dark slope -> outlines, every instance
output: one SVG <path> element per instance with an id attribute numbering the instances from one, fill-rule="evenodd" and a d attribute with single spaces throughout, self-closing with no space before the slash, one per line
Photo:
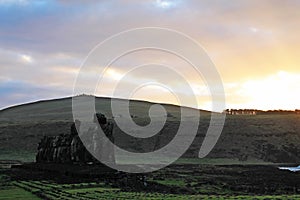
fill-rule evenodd
<path id="1" fill-rule="evenodd" d="M 285 163 L 300 163 L 300 115 L 259 115 L 255 116 L 227 116 L 226 122 L 221 136 L 217 144 L 213 150 L 209 155 L 210 158 L 222 158 L 249 161 L 263 161 Z M 58 99 L 38 102 L 11 107 L 0 111 L 0 159 L 33 159 L 39 141 L 45 135 L 56 135 L 69 133 L 72 120 L 72 98 Z M 116 142 L 121 147 L 133 151 L 137 150 L 141 146 L 146 146 L 146 151 L 160 148 L 165 145 L 173 138 L 176 133 L 180 123 L 180 107 L 172 105 L 164 105 L 169 114 L 167 123 L 157 138 L 153 138 L 144 142 L 137 140 L 133 140 L 127 137 L 115 126 L 115 130 L 118 135 Z M 197 137 L 185 156 L 196 158 L 202 142 L 203 137 L 206 133 L 210 118 L 210 112 L 205 111 L 201 111 L 201 118 Z M 149 123 L 148 110 L 153 103 L 142 101 L 131 101 L 130 106 L 130 110 L 136 122 L 142 125 Z M 105 114 L 110 118 L 110 98 L 96 98 L 96 105 L 97 111 Z"/>
<path id="2" fill-rule="evenodd" d="M 37 145 L 41 138 L 45 135 L 56 135 L 69 133 L 71 124 L 73 120 L 72 111 L 72 97 L 57 99 L 40 101 L 16 106 L 4 109 L 0 111 L 0 159 L 9 159 L 10 154 L 14 157 L 21 158 L 28 152 L 32 155 L 36 151 Z M 143 101 L 132 100 L 130 103 L 130 112 L 136 122 L 141 125 L 147 125 L 150 121 L 148 114 L 149 109 L 154 103 Z M 173 133 L 176 133 L 176 129 L 180 118 L 180 107 L 175 105 L 167 104 L 162 104 L 168 113 L 168 120 L 170 123 L 163 133 L 171 138 Z M 104 113 L 108 118 L 112 118 L 111 109 L 111 99 L 109 98 L 97 97 L 95 102 L 97 112 Z M 122 145 L 128 145 L 132 147 L 136 142 L 131 141 L 123 135 L 119 137 L 119 139 L 126 142 Z M 210 116 L 210 112 L 206 111 L 200 111 L 202 116 Z M 116 126 L 115 130 L 119 133 L 120 131 Z M 155 143 L 154 139 L 149 143 Z M 190 110 L 198 111 L 195 108 Z M 120 101 L 125 101 L 121 99 L 116 99 Z M 166 143 L 162 142 L 161 146 Z M 174 126 L 170 124 L 174 122 Z"/>

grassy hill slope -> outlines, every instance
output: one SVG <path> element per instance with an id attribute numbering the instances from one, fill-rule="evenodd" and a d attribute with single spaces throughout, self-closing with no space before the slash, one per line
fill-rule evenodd
<path id="1" fill-rule="evenodd" d="M 227 159 L 247 161 L 247 160 L 262 161 L 281 163 L 300 163 L 300 115 L 259 115 L 255 116 L 227 116 L 226 122 L 221 136 L 216 146 L 208 157 L 213 158 Z M 37 102 L 12 107 L 0 111 L 0 159 L 34 160 L 34 157 L 38 143 L 44 135 L 56 135 L 69 133 L 72 120 L 72 98 L 64 98 Z M 180 123 L 180 106 L 163 104 L 169 114 L 166 125 L 163 129 L 157 136 L 144 141 L 140 140 L 135 140 L 126 136 L 118 127 L 115 127 L 116 137 L 116 143 L 121 147 L 133 151 L 137 150 L 141 146 L 146 146 L 145 151 L 160 148 L 168 143 L 175 135 Z M 205 136 L 209 123 L 210 117 L 210 112 L 205 111 L 201 111 L 201 118 L 199 126 L 198 134 L 190 148 L 183 157 L 196 158 L 204 136 Z M 150 107 L 154 103 L 142 101 L 130 101 L 130 111 L 134 121 L 142 126 L 149 123 L 148 111 Z M 96 98 L 96 110 L 103 113 L 110 118 L 112 117 L 110 110 L 110 98 Z"/>

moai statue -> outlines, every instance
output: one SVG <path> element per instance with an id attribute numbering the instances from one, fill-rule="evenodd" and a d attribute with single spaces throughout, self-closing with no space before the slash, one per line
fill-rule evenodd
<path id="1" fill-rule="evenodd" d="M 42 153 L 42 160 L 43 162 L 47 162 L 48 160 L 48 155 L 50 144 L 50 142 L 49 137 L 45 136 L 43 140 L 45 141 L 43 143 L 44 149 Z"/>
<path id="2" fill-rule="evenodd" d="M 59 162 L 64 163 L 70 163 L 71 161 L 71 155 L 70 151 L 71 145 L 71 139 L 72 139 L 70 135 L 68 133 L 67 135 L 63 135 L 61 143 L 61 146 L 59 148 Z"/>
<path id="3" fill-rule="evenodd" d="M 57 163 L 57 161 L 58 163 L 60 158 L 59 155 L 59 150 L 61 145 L 62 137 L 60 134 L 59 136 L 55 136 L 53 142 L 53 153 L 52 157 L 53 155 L 52 161 Z"/>
<path id="4" fill-rule="evenodd" d="M 45 156 L 44 157 L 45 152 L 47 143 L 47 139 L 48 139 L 45 135 L 39 143 L 38 146 L 38 152 L 36 156 L 36 162 L 44 162 L 45 158 L 44 160 Z"/>
<path id="5" fill-rule="evenodd" d="M 98 129 L 98 125 L 97 127 L 96 125 L 94 130 L 89 130 L 93 133 L 92 136 L 92 146 L 93 154 L 98 156 L 95 157 L 99 157 L 102 149 L 102 142 L 101 138 L 102 139 L 100 135 L 97 131 Z M 96 114 L 94 117 L 94 123 L 95 123 L 99 122 L 97 120 Z"/>
<path id="6" fill-rule="evenodd" d="M 71 126 L 71 135 L 72 137 L 77 136 L 79 135 L 77 130 L 80 129 L 81 122 L 80 121 L 76 119 L 75 121 Z"/>
<path id="7" fill-rule="evenodd" d="M 113 124 L 112 122 L 108 122 L 106 118 L 103 114 L 97 113 L 94 118 L 94 121 L 97 122 L 97 129 L 101 128 L 103 131 L 105 135 L 110 141 L 106 141 L 101 138 L 100 133 L 97 131 L 95 132 L 93 136 L 94 146 L 94 152 L 98 154 L 99 155 L 100 154 L 101 159 L 106 160 L 111 163 L 115 163 L 114 149 L 114 145 L 113 128 Z M 99 126 L 98 124 L 99 122 Z"/>
<path id="8" fill-rule="evenodd" d="M 71 129 L 71 137 L 73 137 L 71 143 L 71 160 L 74 162 L 84 162 L 84 159 L 85 149 L 79 136 L 78 133 L 77 129 L 81 128 L 80 127 L 81 122 L 79 120 L 75 120 L 75 123 L 72 124 Z"/>
<path id="9" fill-rule="evenodd" d="M 57 147 L 56 160 L 55 162 L 60 163 L 67 163 L 68 158 L 66 154 L 66 148 L 69 148 L 66 145 L 66 140 L 68 139 L 68 135 L 62 134 L 58 137 L 60 138 L 59 141 L 60 141 Z"/>
<path id="10" fill-rule="evenodd" d="M 45 161 L 48 162 L 53 162 L 53 158 L 54 148 L 53 149 L 54 143 L 53 145 L 54 141 L 54 137 L 48 137 L 47 145 L 45 155 Z"/>
<path id="11" fill-rule="evenodd" d="M 62 157 L 62 148 L 64 137 L 64 135 L 62 134 L 59 135 L 59 140 L 58 140 L 59 142 L 57 143 L 56 150 L 56 157 L 55 162 L 57 163 L 61 163 Z"/>
<path id="12" fill-rule="evenodd" d="M 85 133 L 84 137 L 85 143 L 84 150 L 85 148 L 84 155 L 84 162 L 89 163 L 94 163 L 95 161 L 94 157 L 92 155 L 89 151 L 93 151 L 93 140 L 94 130 L 93 128 L 89 128 L 89 130 Z"/>
<path id="13" fill-rule="evenodd" d="M 56 154 L 55 149 L 57 140 L 56 136 L 53 136 L 51 142 L 50 147 L 50 151 L 49 158 L 50 162 L 54 162 L 55 156 L 55 152 Z"/>

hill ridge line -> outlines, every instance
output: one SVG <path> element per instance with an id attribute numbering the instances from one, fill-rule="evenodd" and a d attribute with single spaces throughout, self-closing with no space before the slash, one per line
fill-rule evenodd
<path id="1" fill-rule="evenodd" d="M 24 106 L 25 106 L 42 103 L 54 101 L 59 101 L 66 100 L 70 99 L 70 100 L 74 97 L 78 97 L 76 96 L 69 96 L 65 97 L 49 99 L 43 99 L 35 101 L 24 103 L 19 104 L 4 108 L 0 110 L 0 113 L 6 111 Z M 167 106 L 173 106 L 183 108 L 192 109 L 197 110 L 203 112 L 209 112 L 211 113 L 212 111 L 195 108 L 186 106 L 182 106 L 174 104 L 169 103 L 157 102 L 153 102 L 145 100 L 131 99 L 130 98 L 129 101 L 145 103 L 154 104 L 159 104 Z M 122 98 L 103 97 L 90 95 L 84 95 L 87 96 L 92 96 L 96 98 L 94 99 L 108 99 L 123 100 L 127 100 L 129 99 Z M 82 95 L 77 95 L 80 96 L 84 96 Z"/>

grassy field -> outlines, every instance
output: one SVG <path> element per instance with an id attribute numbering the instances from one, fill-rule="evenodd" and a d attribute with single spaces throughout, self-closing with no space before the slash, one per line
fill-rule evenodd
<path id="1" fill-rule="evenodd" d="M 69 184 L 61 184 L 53 183 L 45 181 L 13 181 L 11 182 L 6 182 L 6 186 L 0 186 L 0 199 L 7 200 L 21 199 L 28 200 L 44 199 L 57 200 L 63 199 L 67 200 L 78 199 L 145 199 L 153 200 L 157 199 L 188 199 L 236 199 L 280 199 L 296 199 L 300 198 L 300 195 L 265 195 L 261 196 L 255 195 L 251 196 L 243 195 L 191 195 L 166 194 L 158 193 L 134 192 L 127 192 L 123 191 L 119 188 L 112 188 L 100 183 L 91 183 Z M 163 184 L 171 185 L 175 184 L 176 185 L 179 183 L 165 182 Z"/>
<path id="2" fill-rule="evenodd" d="M 270 162 L 275 163 L 300 163 L 300 148 L 298 144 L 300 143 L 300 115 L 259 115 L 255 116 L 227 116 L 224 128 L 218 143 L 208 157 L 225 161 L 233 161 L 235 164 L 238 161 L 244 161 L 258 163 Z M 0 111 L 0 159 L 7 159 L 27 161 L 34 161 L 38 143 L 43 136 L 48 135 L 50 136 L 69 133 L 72 120 L 72 116 L 71 107 L 72 103 L 71 98 L 66 98 L 47 101 L 45 101 L 22 105 L 6 109 Z M 127 137 L 119 128 L 115 126 L 114 133 L 116 137 L 115 142 L 122 148 L 133 151 L 141 146 L 145 147 L 147 151 L 160 148 L 168 143 L 175 135 L 180 123 L 180 107 L 172 105 L 164 105 L 168 113 L 167 123 L 162 131 L 154 137 L 144 142 Z M 205 111 L 200 111 L 201 117 L 197 136 L 188 151 L 185 153 L 184 158 L 197 158 L 198 152 L 208 127 L 210 119 L 210 113 Z M 140 101 L 131 101 L 130 106 L 130 111 L 135 122 L 139 124 L 145 124 L 149 123 L 148 110 L 153 103 Z M 110 111 L 110 99 L 106 98 L 96 98 L 96 110 L 103 113 L 110 118 L 112 117 Z"/>
<path id="3" fill-rule="evenodd" d="M 145 174 L 146 185 L 138 183 L 133 184 L 126 181 L 131 180 L 132 175 L 126 176 L 122 175 L 115 178 L 113 174 L 108 178 L 103 178 L 95 176 L 89 178 L 85 178 L 81 176 L 73 176 L 46 171 L 40 171 L 28 168 L 4 169 L 0 169 L 0 199 L 47 199 L 54 200 L 63 199 L 67 200 L 76 199 L 300 199 L 298 184 L 300 180 L 300 174 L 286 171 L 282 171 L 271 165 L 220 165 L 176 164 L 155 172 Z M 83 165 L 81 169 L 87 169 Z"/>
<path id="4" fill-rule="evenodd" d="M 237 159 L 229 158 L 200 158 L 202 159 L 196 158 L 180 158 L 173 164 L 197 164 L 202 165 L 200 164 L 207 165 L 275 165 L 279 165 L 282 163 L 276 163 L 268 162 L 260 160 L 253 159 L 249 159 L 245 161 L 241 161 Z"/>
<path id="5" fill-rule="evenodd" d="M 36 200 L 40 199 L 40 198 L 33 194 L 19 187 L 11 186 L 12 187 L 8 187 L 0 189 L 0 199 L 3 200 L 13 200 L 17 199 L 28 200 Z"/>
<path id="6" fill-rule="evenodd" d="M 16 182 L 12 182 L 10 186 L 0 187 L 0 199 L 6 200 L 11 199 L 24 199 L 28 200 L 43 199 L 58 200 L 63 199 L 67 200 L 78 199 L 147 199 L 151 200 L 160 199 L 187 199 L 185 200 L 194 199 L 262 199 L 262 200 L 269 199 L 299 199 L 300 195 L 260 195 L 262 196 L 255 195 L 251 196 L 247 195 L 188 195 L 166 194 L 156 193 L 134 192 L 125 192 L 120 189 L 116 188 L 111 188 L 99 185 L 98 183 L 65 184 L 61 185 L 48 182 L 30 181 L 20 181 Z"/>

